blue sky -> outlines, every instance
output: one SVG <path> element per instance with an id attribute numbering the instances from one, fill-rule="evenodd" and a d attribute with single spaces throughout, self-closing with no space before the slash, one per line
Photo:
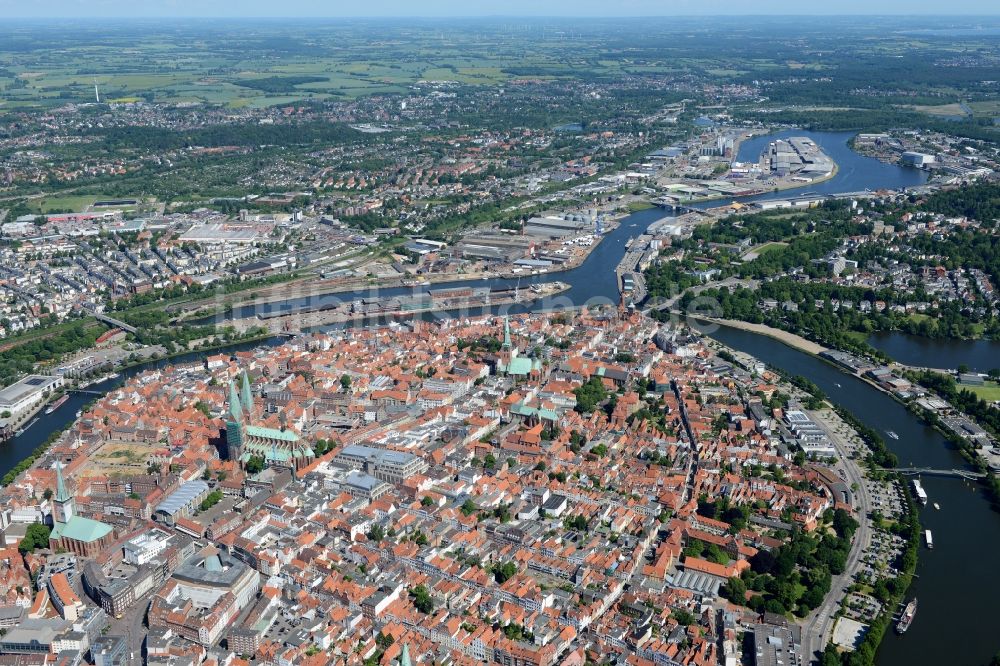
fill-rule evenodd
<path id="1" fill-rule="evenodd" d="M 336 0 L 43 0 L 32 2 L 24 0 L 0 0 L 0 18 L 35 17 L 61 18 L 70 17 L 139 17 L 162 16 L 187 17 L 221 17 L 282 16 L 287 17 L 358 16 L 637 16 L 765 14 L 989 14 L 1000 15 L 1000 3 L 995 0 L 949 0 L 946 4 L 936 0 L 830 0 L 821 3 L 796 0 L 369 0 L 363 2 Z"/>

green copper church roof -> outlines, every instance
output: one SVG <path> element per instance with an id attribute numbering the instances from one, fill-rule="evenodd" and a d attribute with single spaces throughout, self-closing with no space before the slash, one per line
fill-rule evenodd
<path id="1" fill-rule="evenodd" d="M 49 538 L 56 539 L 65 537 L 77 541 L 88 543 L 97 541 L 110 533 L 112 529 L 109 525 L 81 516 L 73 515 L 67 523 L 55 523 Z"/>
<path id="2" fill-rule="evenodd" d="M 288 442 L 295 442 L 299 441 L 298 435 L 294 432 L 290 430 L 281 430 L 250 425 L 245 428 L 245 431 L 248 436 L 265 438 Z"/>
<path id="3" fill-rule="evenodd" d="M 512 359 L 503 369 L 503 371 L 510 375 L 527 375 L 532 371 L 533 367 L 532 360 L 527 357 L 517 357 Z"/>

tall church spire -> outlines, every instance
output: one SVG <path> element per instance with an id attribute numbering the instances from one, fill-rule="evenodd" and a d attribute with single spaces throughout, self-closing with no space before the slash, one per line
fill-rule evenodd
<path id="1" fill-rule="evenodd" d="M 56 465 L 57 486 L 57 490 L 53 507 L 53 522 L 57 524 L 67 524 L 75 512 L 75 501 L 73 496 L 68 492 L 62 472 L 63 464 L 60 460 Z"/>
<path id="2" fill-rule="evenodd" d="M 56 500 L 62 502 L 68 501 L 71 497 L 67 490 L 62 472 L 63 463 L 61 461 L 56 464 L 57 485 Z"/>
<path id="3" fill-rule="evenodd" d="M 241 422 L 243 414 L 239 395 L 234 382 L 230 382 L 229 391 L 229 410 L 230 420 L 235 423 Z"/>
<path id="4" fill-rule="evenodd" d="M 226 437 L 227 459 L 237 461 L 242 458 L 244 437 L 243 429 L 245 421 L 250 418 L 249 412 L 244 412 L 236 386 L 235 382 L 231 381 L 229 387 L 229 401 L 228 417 L 226 423 Z"/>
<path id="5" fill-rule="evenodd" d="M 505 316 L 504 321 L 504 332 L 503 349 L 508 350 L 512 348 L 512 343 L 511 339 L 509 321 L 509 317 Z"/>
<path id="6" fill-rule="evenodd" d="M 409 650 L 408 644 L 404 643 L 399 661 L 399 666 L 412 666 L 412 663 Z"/>
<path id="7" fill-rule="evenodd" d="M 250 382 L 245 369 L 242 374 L 241 398 L 242 406 L 248 418 L 252 418 L 253 412 L 253 397 Z"/>

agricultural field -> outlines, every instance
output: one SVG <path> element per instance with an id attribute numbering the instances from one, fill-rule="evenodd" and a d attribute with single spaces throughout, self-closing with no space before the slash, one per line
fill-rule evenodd
<path id="1" fill-rule="evenodd" d="M 956 42 L 916 39 L 905 34 L 906 24 L 893 25 L 900 33 L 888 36 L 876 26 L 839 19 L 795 25 L 791 41 L 773 21 L 766 30 L 750 21 L 718 19 L 710 28 L 694 19 L 664 21 L 543 19 L 513 23 L 489 20 L 332 21 L 121 21 L 83 22 L 69 30 L 64 25 L 10 22 L 0 27 L 0 111 L 95 101 L 95 82 L 103 101 L 222 105 L 237 109 L 285 105 L 300 101 L 324 102 L 400 93 L 423 83 L 448 81 L 460 86 L 499 86 L 510 82 L 572 79 L 599 82 L 630 76 L 691 77 L 743 86 L 761 78 L 828 77 L 809 82 L 777 85 L 768 92 L 772 101 L 817 106 L 893 106 L 918 111 L 933 117 L 996 114 L 996 92 L 978 75 L 956 67 L 944 81 L 932 63 L 958 55 L 990 63 L 992 44 L 987 37 L 972 37 Z M 878 80 L 909 91 L 899 98 L 868 97 L 859 86 Z M 809 37 L 814 49 L 803 49 L 799 40 Z"/>

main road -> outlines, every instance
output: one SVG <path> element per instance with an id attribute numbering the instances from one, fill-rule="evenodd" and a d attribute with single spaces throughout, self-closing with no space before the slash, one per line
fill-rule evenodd
<path id="1" fill-rule="evenodd" d="M 824 650 L 831 637 L 837 611 L 853 580 L 864 552 L 870 544 L 871 532 L 869 519 L 870 499 L 862 470 L 850 456 L 851 449 L 844 437 L 850 430 L 832 410 L 829 417 L 817 418 L 817 422 L 827 432 L 836 449 L 847 479 L 854 491 L 859 526 L 854 535 L 851 548 L 843 572 L 832 578 L 830 591 L 822 604 L 811 612 L 804 620 L 802 639 L 802 655 L 811 660 L 816 659 L 816 655 Z"/>

